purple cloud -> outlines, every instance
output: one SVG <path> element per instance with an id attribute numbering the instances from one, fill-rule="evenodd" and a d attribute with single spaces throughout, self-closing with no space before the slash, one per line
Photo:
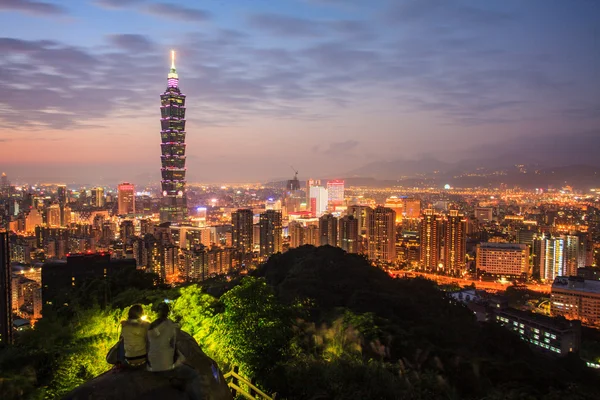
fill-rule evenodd
<path id="1" fill-rule="evenodd" d="M 145 9 L 146 12 L 158 16 L 163 16 L 169 18 L 187 22 L 204 22 L 210 20 L 210 14 L 206 11 L 177 5 L 168 3 L 156 3 L 148 5 Z"/>
<path id="2" fill-rule="evenodd" d="M 18 11 L 38 15 L 59 15 L 66 14 L 66 9 L 60 6 L 44 2 L 28 0 L 2 0 L 0 3 L 0 10 L 13 11 Z"/>

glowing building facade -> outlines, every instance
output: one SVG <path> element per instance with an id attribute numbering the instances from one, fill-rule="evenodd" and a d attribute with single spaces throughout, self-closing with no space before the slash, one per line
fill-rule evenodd
<path id="1" fill-rule="evenodd" d="M 134 185 L 127 182 L 125 182 L 118 185 L 118 215 L 124 215 L 131 214 L 135 213 L 135 198 Z"/>
<path id="2" fill-rule="evenodd" d="M 186 218 L 187 212 L 185 189 L 185 145 L 185 95 L 179 90 L 179 81 L 175 66 L 174 53 L 172 51 L 172 63 L 168 78 L 167 90 L 160 96 L 161 100 L 161 173 L 162 203 L 160 209 L 160 222 L 180 222 Z"/>

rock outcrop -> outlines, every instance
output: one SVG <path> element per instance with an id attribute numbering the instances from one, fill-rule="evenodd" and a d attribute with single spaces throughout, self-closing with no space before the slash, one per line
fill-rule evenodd
<path id="1" fill-rule="evenodd" d="M 160 374 L 149 372 L 144 369 L 124 369 L 109 371 L 91 380 L 74 390 L 64 397 L 65 400 L 107 400 L 111 399 L 140 400 L 165 399 L 183 400 L 189 398 L 182 387 L 181 383 L 176 380 L 171 380 Z M 216 363 L 203 352 L 195 340 L 188 334 L 180 331 L 177 338 L 177 346 L 185 358 L 185 363 L 196 370 L 199 374 L 202 390 L 203 400 L 232 400 L 231 392 Z"/>

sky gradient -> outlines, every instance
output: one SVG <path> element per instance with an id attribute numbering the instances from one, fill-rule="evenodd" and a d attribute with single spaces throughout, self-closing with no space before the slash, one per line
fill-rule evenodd
<path id="1" fill-rule="evenodd" d="M 173 1 L 120 0 L 64 1 L 0 0 L 0 166 L 15 182 L 35 179 L 87 183 L 139 182 L 160 179 L 159 95 L 166 87 L 170 49 L 176 49 L 180 87 L 187 97 L 188 182 L 257 181 L 294 175 L 289 164 L 300 170 L 300 176 L 342 176 L 376 160 L 436 158 L 444 161 L 495 158 L 508 154 L 519 162 L 578 163 L 598 163 L 600 144 L 600 1 L 590 0 L 504 0 L 500 1 L 394 0 L 231 0 Z"/>

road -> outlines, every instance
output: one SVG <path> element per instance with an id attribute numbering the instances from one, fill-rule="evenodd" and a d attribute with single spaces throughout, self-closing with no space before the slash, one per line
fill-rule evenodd
<path id="1" fill-rule="evenodd" d="M 392 276 L 404 277 L 406 276 L 410 277 L 421 276 L 431 280 L 435 281 L 439 284 L 448 284 L 455 283 L 461 286 L 468 286 L 475 283 L 476 288 L 479 289 L 491 291 L 505 291 L 512 283 L 503 284 L 498 282 L 473 280 L 450 277 L 421 272 L 409 271 L 411 272 L 401 271 L 391 271 L 388 273 Z M 544 293 L 550 293 L 551 285 L 529 284 L 525 284 L 528 290 Z"/>

